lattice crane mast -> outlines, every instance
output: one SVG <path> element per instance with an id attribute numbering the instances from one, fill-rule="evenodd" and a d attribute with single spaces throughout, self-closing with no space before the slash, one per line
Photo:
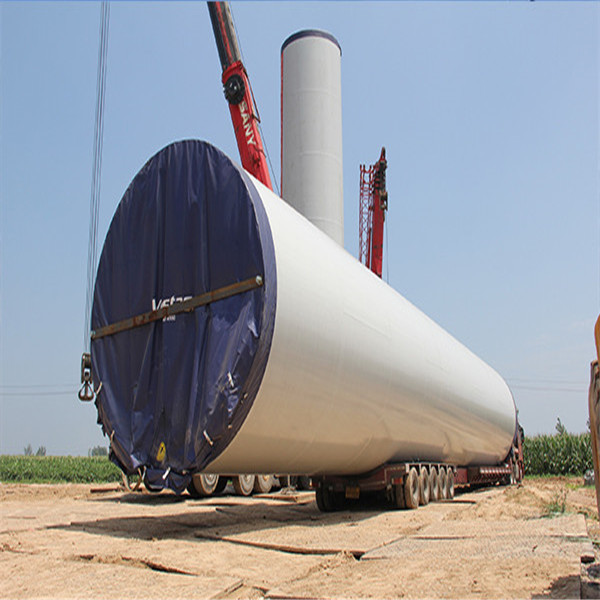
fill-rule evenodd
<path id="1" fill-rule="evenodd" d="M 386 187 L 386 175 L 387 163 L 385 153 L 385 148 L 383 146 L 379 160 L 375 164 L 368 167 L 360 164 L 360 194 L 359 217 L 359 260 L 378 276 L 382 277 L 384 228 L 385 216 L 388 206 L 388 197 Z"/>

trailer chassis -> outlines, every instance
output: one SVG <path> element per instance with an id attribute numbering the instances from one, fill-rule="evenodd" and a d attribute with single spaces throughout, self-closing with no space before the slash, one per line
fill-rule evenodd
<path id="1" fill-rule="evenodd" d="M 430 502 L 454 499 L 455 485 L 465 486 L 476 485 L 509 484 L 517 483 L 522 479 L 523 471 L 520 462 L 512 454 L 504 464 L 495 466 L 473 466 L 463 467 L 445 463 L 429 462 L 414 462 L 388 463 L 370 472 L 361 475 L 345 476 L 319 475 L 312 477 L 312 486 L 315 490 L 317 505 L 322 512 L 329 512 L 342 509 L 351 501 L 372 493 L 382 493 L 396 508 L 415 509 Z"/>

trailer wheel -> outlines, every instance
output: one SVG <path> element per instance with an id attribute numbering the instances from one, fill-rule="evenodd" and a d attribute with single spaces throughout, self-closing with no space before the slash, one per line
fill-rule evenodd
<path id="1" fill-rule="evenodd" d="M 517 463 L 517 473 L 518 471 L 517 483 L 521 483 L 523 479 L 524 475 L 524 466 L 523 462 L 519 460 Z"/>
<path id="2" fill-rule="evenodd" d="M 404 483 L 400 483 L 393 486 L 393 496 L 392 498 L 393 502 L 397 508 L 402 509 L 406 508 L 406 505 L 404 491 Z"/>
<path id="3" fill-rule="evenodd" d="M 517 484 L 521 481 L 520 474 L 520 470 L 518 462 L 514 459 L 513 460 L 513 465 L 512 484 Z"/>
<path id="4" fill-rule="evenodd" d="M 329 488 L 320 484 L 319 484 L 316 490 L 316 500 L 318 508 L 322 512 L 331 512 L 336 510 L 337 506 L 336 497 L 334 492 Z"/>
<path id="5" fill-rule="evenodd" d="M 218 484 L 219 476 L 215 474 L 207 474 L 197 473 L 192 476 L 192 480 L 187 488 L 191 496 L 197 498 L 211 496 L 215 491 Z"/>
<path id="6" fill-rule="evenodd" d="M 439 470 L 438 480 L 439 496 L 439 500 L 444 500 L 448 498 L 447 493 L 447 475 L 448 471 L 445 467 L 441 466 Z"/>
<path id="7" fill-rule="evenodd" d="M 454 473 L 452 469 L 448 469 L 446 483 L 446 498 L 450 500 L 454 498 L 455 493 L 454 480 Z"/>
<path id="8" fill-rule="evenodd" d="M 255 476 L 253 475 L 237 475 L 232 478 L 233 487 L 237 495 L 246 496 L 250 496 L 252 493 L 254 488 Z"/>
<path id="9" fill-rule="evenodd" d="M 311 478 L 308 476 L 299 476 L 298 478 L 297 485 L 297 489 L 300 490 L 310 490 L 311 488 Z"/>
<path id="10" fill-rule="evenodd" d="M 419 477 L 416 468 L 412 467 L 404 480 L 404 504 L 407 509 L 416 509 L 419 505 Z"/>
<path id="11" fill-rule="evenodd" d="M 270 492 L 272 487 L 274 483 L 274 479 L 273 475 L 259 475 L 255 477 L 254 486 L 254 492 L 259 493 L 266 494 Z"/>
<path id="12" fill-rule="evenodd" d="M 429 475 L 426 467 L 424 466 L 420 467 L 419 477 L 420 493 L 419 502 L 421 505 L 425 505 L 429 504 L 430 496 Z"/>
<path id="13" fill-rule="evenodd" d="M 225 489 L 229 480 L 228 477 L 223 476 L 219 474 L 217 484 L 213 493 L 213 495 L 218 495 L 222 493 Z"/>
<path id="14" fill-rule="evenodd" d="M 430 469 L 429 477 L 430 497 L 430 501 L 434 502 L 439 500 L 440 495 L 438 473 L 436 467 L 432 466 Z"/>

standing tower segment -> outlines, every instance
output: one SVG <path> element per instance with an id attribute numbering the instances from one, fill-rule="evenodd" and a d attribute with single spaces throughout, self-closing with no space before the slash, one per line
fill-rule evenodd
<path id="1" fill-rule="evenodd" d="M 343 210 L 342 116 L 341 109 L 341 48 L 335 37 L 326 32 L 318 30 L 304 30 L 293 34 L 282 44 L 282 197 L 289 204 L 342 247 L 344 241 Z"/>

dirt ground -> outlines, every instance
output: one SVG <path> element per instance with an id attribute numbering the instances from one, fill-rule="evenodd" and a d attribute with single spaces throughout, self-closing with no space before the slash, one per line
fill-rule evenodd
<path id="1" fill-rule="evenodd" d="M 453 501 L 430 504 L 415 511 L 394 510 L 382 503 L 359 504 L 343 512 L 320 514 L 312 492 L 249 498 L 223 496 L 201 500 L 170 494 L 130 493 L 110 485 L 0 485 L 0 596 L 4 598 L 351 598 L 563 598 L 600 597 L 600 586 L 588 577 L 600 574 L 599 553 L 600 532 L 593 489 L 574 478 L 527 480 L 519 487 L 498 487 L 461 493 Z"/>

